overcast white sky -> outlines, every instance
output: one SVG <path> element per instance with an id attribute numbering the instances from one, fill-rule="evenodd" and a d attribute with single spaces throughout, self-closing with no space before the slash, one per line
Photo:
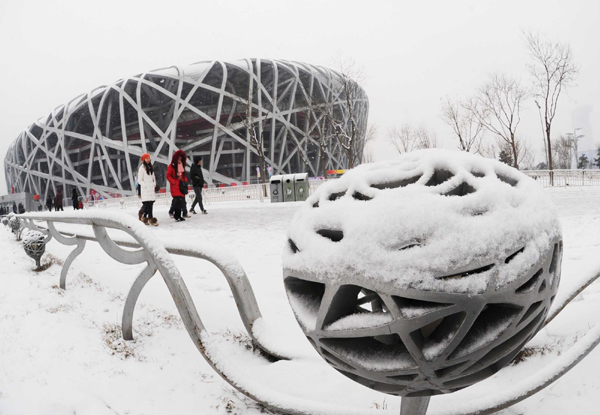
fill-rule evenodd
<path id="1" fill-rule="evenodd" d="M 390 127 L 406 122 L 429 125 L 446 148 L 456 147 L 450 131 L 440 120 L 441 101 L 446 96 L 459 98 L 472 94 L 491 71 L 499 71 L 520 78 L 528 86 L 530 82 L 525 66 L 528 59 L 520 29 L 530 29 L 571 45 L 581 70 L 576 86 L 562 97 L 553 128 L 555 136 L 580 126 L 585 137 L 579 149 L 593 148 L 600 139 L 600 2 L 596 0 L 452 0 L 421 1 L 287 0 L 188 0 L 106 0 L 95 2 L 76 0 L 0 0 L 0 158 L 3 162 L 7 148 L 23 129 L 61 104 L 98 86 L 112 83 L 120 78 L 171 65 L 184 65 L 203 60 L 254 57 L 287 59 L 334 67 L 336 56 L 353 59 L 365 74 L 363 85 L 370 99 L 369 121 L 377 125 L 381 142 Z M 542 133 L 537 109 L 532 100 L 524 107 L 519 135 L 530 138 L 538 152 L 536 160 L 542 161 Z M 6 192 L 3 165 L 0 175 L 0 195 Z M 378 156 L 387 158 L 392 154 L 383 144 Z"/>

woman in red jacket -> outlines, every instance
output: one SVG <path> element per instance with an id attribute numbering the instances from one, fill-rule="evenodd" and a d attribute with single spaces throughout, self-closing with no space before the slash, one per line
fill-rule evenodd
<path id="1" fill-rule="evenodd" d="M 182 216 L 182 212 L 185 202 L 185 194 L 187 194 L 188 185 L 185 171 L 186 155 L 183 150 L 177 150 L 173 155 L 172 160 L 167 169 L 167 179 L 170 185 L 170 192 L 173 198 L 174 217 L 176 221 L 182 221 L 186 220 Z"/>

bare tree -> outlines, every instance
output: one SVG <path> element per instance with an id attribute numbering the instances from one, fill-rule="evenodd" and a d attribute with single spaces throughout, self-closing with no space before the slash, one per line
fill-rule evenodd
<path id="1" fill-rule="evenodd" d="M 515 142 L 517 158 L 517 165 L 525 169 L 530 169 L 533 165 L 534 161 L 534 157 L 529 141 L 521 139 L 517 139 Z"/>
<path id="2" fill-rule="evenodd" d="M 373 143 L 377 134 L 377 124 L 369 124 L 367 130 L 365 137 L 365 143 L 363 151 L 362 163 L 371 163 L 375 161 L 375 157 L 374 156 L 372 146 L 373 148 Z"/>
<path id="3" fill-rule="evenodd" d="M 338 71 L 334 75 L 339 86 L 331 96 L 324 97 L 320 91 L 311 91 L 309 86 L 301 84 L 307 105 L 313 108 L 318 115 L 317 126 L 313 137 L 319 146 L 319 155 L 324 176 L 327 178 L 327 167 L 328 155 L 332 146 L 337 142 L 346 154 L 349 168 L 361 163 L 364 149 L 367 139 L 366 125 L 359 125 L 359 120 L 367 118 L 362 116 L 368 109 L 368 100 L 359 84 L 362 80 L 362 73 L 353 62 L 339 58 L 337 65 Z"/>
<path id="4" fill-rule="evenodd" d="M 438 146 L 437 136 L 435 132 L 427 127 L 421 123 L 414 131 L 414 135 L 415 134 L 417 142 L 419 142 L 422 148 L 437 148 Z"/>
<path id="5" fill-rule="evenodd" d="M 452 101 L 447 96 L 445 101 L 442 105 L 442 112 L 441 116 L 443 121 L 452 128 L 459 141 L 458 148 L 462 151 L 470 152 L 472 150 L 476 152 L 480 146 L 484 133 L 484 129 L 483 125 L 473 113 L 468 110 L 464 102 Z"/>
<path id="6" fill-rule="evenodd" d="M 572 148 L 572 141 L 567 137 L 562 134 L 559 138 L 552 140 L 552 156 L 555 163 L 554 167 L 561 169 L 569 169 L 571 166 L 571 162 L 573 157 Z"/>
<path id="7" fill-rule="evenodd" d="M 330 153 L 331 142 L 333 138 L 333 105 L 330 99 L 323 97 L 321 90 L 310 90 L 315 86 L 311 85 L 306 85 L 300 81 L 299 86 L 303 92 L 306 106 L 315 109 L 314 120 L 315 127 L 312 131 L 311 138 L 315 141 L 319 148 L 319 157 L 322 173 L 326 180 L 328 177 L 327 170 L 327 164 Z"/>
<path id="8" fill-rule="evenodd" d="M 321 162 L 321 166 L 323 173 L 324 178 L 328 180 L 327 165 L 327 156 L 329 152 L 329 148 L 332 136 L 331 131 L 331 124 L 328 119 L 325 115 L 329 111 L 321 111 L 321 121 L 318 126 L 317 131 L 317 143 L 319 147 L 319 157 Z"/>
<path id="9" fill-rule="evenodd" d="M 364 127 L 360 128 L 357 124 L 357 112 L 364 108 L 361 104 L 366 101 L 366 97 L 359 84 L 363 79 L 362 70 L 356 67 L 355 62 L 351 60 L 338 59 L 338 74 L 337 79 L 340 84 L 340 94 L 346 102 L 347 122 L 345 125 L 331 114 L 330 120 L 333 128 L 333 135 L 340 145 L 346 152 L 349 165 L 349 168 L 353 168 L 355 164 L 360 164 L 365 143 Z"/>
<path id="10" fill-rule="evenodd" d="M 517 152 L 517 164 L 525 169 L 531 169 L 534 162 L 534 157 L 529 144 L 524 140 L 516 140 L 515 145 Z M 510 144 L 501 139 L 498 139 L 496 145 L 498 152 L 498 159 L 503 162 L 512 166 L 515 164 L 513 157 L 514 157 L 513 148 Z"/>
<path id="11" fill-rule="evenodd" d="M 551 41 L 531 32 L 523 31 L 526 47 L 533 61 L 528 67 L 533 80 L 533 94 L 541 100 L 544 114 L 544 123 L 548 155 L 548 169 L 553 170 L 551 130 L 551 125 L 556 114 L 557 106 L 562 90 L 573 85 L 580 68 L 574 63 L 574 56 L 570 45 Z"/>
<path id="12" fill-rule="evenodd" d="M 469 101 L 467 108 L 487 130 L 494 134 L 511 147 L 512 155 L 513 167 L 518 168 L 518 148 L 516 132 L 520 121 L 520 111 L 522 102 L 527 98 L 527 91 L 521 87 L 519 81 L 508 77 L 502 74 L 491 74 L 487 82 L 481 86 L 475 98 Z"/>
<path id="13" fill-rule="evenodd" d="M 394 147 L 400 154 L 420 149 L 431 148 L 437 147 L 437 139 L 435 133 L 424 126 L 414 127 L 409 123 L 404 123 L 399 128 L 394 126 L 389 129 L 387 133 L 387 137 Z"/>
<path id="14" fill-rule="evenodd" d="M 246 112 L 244 122 L 247 132 L 247 138 L 251 146 L 255 149 L 259 159 L 261 180 L 264 186 L 266 182 L 265 155 L 262 114 L 257 114 L 257 126 L 254 125 L 253 102 L 253 90 L 254 82 L 251 74 L 250 76 L 248 94 L 248 98 L 245 103 L 246 105 Z M 258 132 L 255 130 L 258 126 Z"/>
<path id="15" fill-rule="evenodd" d="M 400 154 L 412 151 L 415 149 L 421 148 L 414 141 L 414 136 L 412 133 L 412 127 L 407 122 L 399 127 L 394 126 L 388 129 L 387 133 L 387 137 L 394 147 Z"/>
<path id="16" fill-rule="evenodd" d="M 475 153 L 487 158 L 495 158 L 496 152 L 499 151 L 498 148 L 502 148 L 502 144 L 498 144 L 491 140 L 481 140 L 478 145 Z"/>

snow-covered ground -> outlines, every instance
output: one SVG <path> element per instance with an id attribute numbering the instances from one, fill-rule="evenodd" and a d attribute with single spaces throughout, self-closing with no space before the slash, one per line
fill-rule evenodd
<path id="1" fill-rule="evenodd" d="M 119 264 L 108 257 L 96 243 L 88 242 L 84 251 L 75 261 L 67 280 L 67 291 L 58 288 L 61 267 L 56 262 L 64 260 L 72 249 L 52 241 L 41 263 L 55 262 L 41 273 L 33 271 L 34 264 L 8 229 L 0 229 L 0 415 L 33 414 L 226 414 L 258 414 L 264 409 L 233 389 L 214 372 L 198 352 L 184 328 L 166 286 L 160 277 L 154 277 L 140 295 L 134 321 L 135 342 L 121 341 L 119 329 L 124 301 L 131 284 L 143 267 Z M 363 405 L 364 413 L 399 413 L 399 398 L 378 394 L 355 384 L 321 362 L 298 327 L 284 292 L 281 271 L 281 255 L 286 239 L 286 227 L 300 204 L 272 204 L 255 201 L 212 204 L 207 206 L 209 215 L 196 215 L 182 223 L 176 223 L 163 211 L 156 211 L 161 226 L 148 229 L 162 240 L 173 240 L 192 245 L 201 241 L 223 247 L 240 261 L 251 282 L 265 321 L 273 328 L 288 352 L 297 358 L 291 362 L 256 368 L 256 388 L 279 388 L 287 393 L 311 390 L 321 398 L 329 396 L 331 404 Z M 562 224 L 565 250 L 561 286 L 561 293 L 587 276 L 600 271 L 600 186 L 547 189 L 557 206 Z M 503 412 L 507 414 L 545 415 L 550 414 L 597 414 L 600 406 L 600 350 L 595 350 L 580 364 L 556 382 L 536 395 Z M 175 257 L 176 263 L 191 293 L 201 318 L 215 339 L 223 339 L 223 353 L 234 334 L 244 331 L 226 280 L 214 266 L 198 259 Z M 576 348 L 578 340 L 595 325 L 600 306 L 600 284 L 594 284 L 531 342 L 534 346 L 566 350 Z M 502 390 L 542 369 L 557 356 L 551 349 L 520 366 L 509 366 L 487 381 L 454 394 L 432 397 L 430 413 L 449 413 L 471 399 L 494 399 Z M 242 376 L 245 356 L 232 357 L 232 366 L 238 358 Z M 135 217 L 136 209 L 125 209 L 120 212 Z"/>

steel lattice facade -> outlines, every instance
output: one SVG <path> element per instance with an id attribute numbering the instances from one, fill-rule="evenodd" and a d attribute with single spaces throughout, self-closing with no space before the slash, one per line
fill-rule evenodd
<path id="1" fill-rule="evenodd" d="M 42 195 L 44 199 L 61 187 L 68 196 L 72 187 L 77 187 L 81 196 L 96 192 L 106 197 L 133 195 L 140 156 L 147 151 L 152 155 L 159 186 L 166 187 L 166 168 L 177 148 L 184 150 L 189 157 L 202 156 L 206 179 L 210 184 L 252 182 L 257 180 L 260 146 L 252 144 L 253 138 L 262 138 L 265 165 L 273 168 L 273 174 L 308 172 L 310 176 L 322 176 L 324 169 L 343 169 L 349 166 L 349 154 L 341 143 L 333 137 L 335 128 L 351 132 L 351 118 L 357 130 L 354 145 L 353 165 L 361 162 L 368 112 L 368 100 L 363 90 L 350 80 L 355 92 L 348 94 L 340 74 L 327 68 L 283 60 L 245 59 L 237 61 L 210 61 L 196 63 L 184 68 L 172 67 L 152 71 L 118 81 L 112 85 L 100 87 L 57 108 L 47 117 L 37 121 L 28 128 L 11 144 L 5 159 L 5 170 L 8 189 Z"/>

